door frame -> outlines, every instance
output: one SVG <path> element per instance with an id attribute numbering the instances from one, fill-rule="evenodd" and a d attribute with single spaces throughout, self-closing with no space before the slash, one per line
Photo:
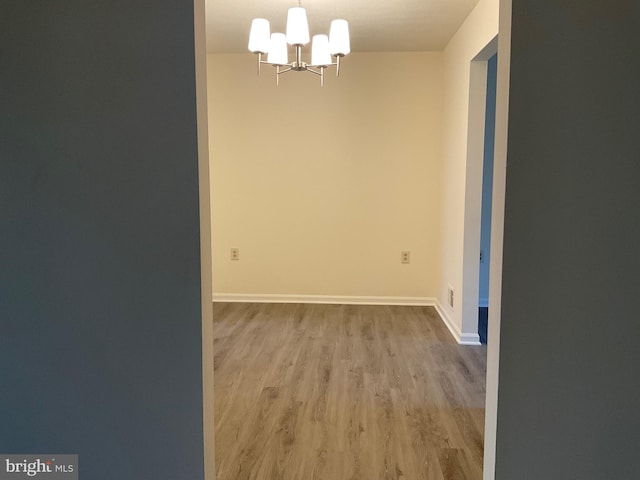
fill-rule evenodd
<path id="1" fill-rule="evenodd" d="M 212 288 L 211 233 L 209 157 L 207 92 L 206 41 L 206 23 L 205 0 L 194 0 L 194 61 L 196 88 L 197 137 L 198 157 L 200 235 L 201 281 L 202 353 L 202 384 L 203 396 L 202 401 L 204 468 L 204 480 L 215 480 L 215 442 L 214 397 L 213 306 L 211 296 Z"/>
<path id="2" fill-rule="evenodd" d="M 463 241 L 462 264 L 462 291 L 461 328 L 462 334 L 470 338 L 477 338 L 479 344 L 478 325 L 479 261 L 480 253 L 482 187 L 484 156 L 486 112 L 487 82 L 488 60 L 498 52 L 498 34 L 470 61 L 469 80 L 469 99 L 466 160 Z"/>
<path id="3" fill-rule="evenodd" d="M 508 114 L 512 0 L 499 0 L 499 35 L 497 41 L 498 63 L 496 105 L 496 116 L 492 207 L 490 273 L 488 328 L 492 333 L 487 346 L 487 366 L 483 479 L 493 480 L 495 476 L 498 396 L 502 277 L 502 267 L 507 148 Z M 204 480 L 215 480 L 214 417 L 213 328 L 211 292 L 212 288 L 210 193 L 206 76 L 206 25 L 205 0 L 194 0 L 194 34 L 199 177 L 201 272 L 203 404 Z M 474 254 L 473 249 L 464 249 L 463 262 L 465 268 L 472 257 L 475 264 L 475 298 L 473 302 L 477 304 L 479 237 L 477 243 L 478 253 Z M 463 269 L 463 285 L 473 270 Z M 465 214 L 465 246 L 467 238 L 466 212 Z M 485 62 L 484 81 L 486 96 L 486 66 Z M 463 287 L 463 302 L 465 293 L 472 290 Z M 484 105 L 482 105 L 482 122 L 484 122 Z M 477 330 L 477 308 L 475 313 Z M 481 129 L 484 135 L 484 124 Z"/>
<path id="4" fill-rule="evenodd" d="M 506 179 L 507 155 L 511 44 L 511 24 L 512 0 L 499 0 L 499 25 L 496 106 L 496 114 L 492 205 L 489 297 L 488 329 L 491 333 L 487 346 L 487 364 L 483 479 L 488 480 L 495 480 L 497 419 L 498 415 L 499 363 L 501 315 L 502 273 Z"/>

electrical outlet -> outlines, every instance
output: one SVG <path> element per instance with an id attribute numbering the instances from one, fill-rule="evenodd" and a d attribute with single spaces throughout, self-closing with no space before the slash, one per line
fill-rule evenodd
<path id="1" fill-rule="evenodd" d="M 454 308 L 454 291 L 453 287 L 449 285 L 448 288 L 448 302 L 450 307 L 453 308 Z"/>
<path id="2" fill-rule="evenodd" d="M 401 254 L 401 263 L 404 264 L 409 264 L 410 262 L 410 251 L 402 251 Z"/>
<path id="3" fill-rule="evenodd" d="M 239 248 L 231 248 L 230 252 L 230 256 L 231 260 L 235 261 L 239 260 Z"/>

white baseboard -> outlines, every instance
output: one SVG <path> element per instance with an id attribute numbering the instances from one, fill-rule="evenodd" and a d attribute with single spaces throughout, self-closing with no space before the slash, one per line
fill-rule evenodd
<path id="1" fill-rule="evenodd" d="M 478 333 L 462 333 L 457 325 L 452 320 L 446 312 L 438 300 L 435 304 L 434 305 L 438 313 L 454 338 L 460 345 L 481 345 Z"/>
<path id="2" fill-rule="evenodd" d="M 460 338 L 457 342 L 461 345 L 481 345 L 480 338 L 478 333 L 464 333 L 466 334 L 461 334 Z"/>
<path id="3" fill-rule="evenodd" d="M 291 295 L 269 294 L 247 294 L 217 293 L 213 295 L 213 302 L 235 302 L 258 303 L 298 303 L 321 304 L 375 305 L 424 306 L 435 306 L 436 299 L 429 297 L 403 297 L 369 296 L 336 296 L 314 295 Z"/>
<path id="4" fill-rule="evenodd" d="M 434 297 L 397 297 L 375 296 L 336 296 L 314 295 L 291 295 L 269 294 L 250 294 L 218 293 L 213 295 L 213 302 L 258 303 L 293 303 L 326 304 L 367 305 L 427 306 L 433 306 L 456 341 L 461 345 L 480 345 L 480 339 L 478 333 L 462 333 L 452 321 L 440 303 Z"/>

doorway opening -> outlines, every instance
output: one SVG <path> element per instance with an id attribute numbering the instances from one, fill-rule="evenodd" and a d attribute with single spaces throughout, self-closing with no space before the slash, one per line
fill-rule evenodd
<path id="1" fill-rule="evenodd" d="M 493 344 L 489 350 L 490 364 L 487 369 L 492 378 L 487 377 L 487 411 L 488 417 L 485 421 L 486 428 L 485 433 L 485 478 L 491 478 L 487 475 L 491 475 L 494 467 L 492 458 L 495 454 L 495 406 L 496 402 L 494 397 L 497 397 L 497 382 L 496 378 L 497 366 L 497 352 L 498 345 L 496 340 L 499 340 L 498 333 L 498 329 L 494 329 L 495 333 Z M 471 288 L 465 288 L 469 285 L 464 281 L 463 291 L 465 294 L 463 297 L 463 311 L 467 304 L 475 305 L 472 311 L 477 332 L 479 289 L 479 264 L 478 260 L 480 252 L 480 243 L 478 239 L 480 235 L 480 219 L 481 215 L 478 213 L 476 234 L 475 251 L 470 257 L 467 253 L 467 232 L 472 232 L 467 227 L 465 215 L 465 229 L 464 270 L 464 277 L 466 281 L 468 273 L 467 268 L 467 258 L 471 259 L 475 264 L 475 268 L 470 272 L 475 274 L 470 277 L 474 277 L 475 289 Z M 473 60 L 471 69 L 472 85 L 472 90 L 475 91 L 473 86 L 477 84 L 476 80 L 480 80 L 483 102 L 485 101 L 487 76 L 487 62 L 490 57 L 495 55 L 497 51 L 497 37 Z M 207 470 L 206 478 L 214 478 L 215 474 L 213 456 L 213 436 L 212 421 L 210 425 L 205 418 L 205 431 L 209 427 L 208 435 L 204 435 L 208 438 L 208 448 L 205 444 L 206 455 L 206 459 L 209 466 Z M 213 381 L 213 371 L 205 371 L 206 378 L 204 382 L 205 388 L 205 404 L 212 393 Z M 210 330 L 207 320 L 208 314 L 203 314 L 203 342 L 208 345 L 210 342 L 212 347 L 213 341 L 209 342 L 212 336 Z M 211 360 L 213 356 L 212 348 L 206 348 L 206 359 L 203 357 L 203 365 L 206 361 L 207 366 L 212 370 L 213 362 Z M 203 96 L 202 90 L 199 90 L 198 97 L 198 102 L 206 113 L 206 88 Z M 506 128 L 499 139 L 498 148 L 506 147 Z M 201 184 L 201 195 L 208 198 L 209 192 L 209 187 L 208 182 L 204 188 Z M 483 105 L 480 121 L 482 125 L 485 120 L 485 111 L 486 105 Z M 202 55 L 199 57 L 200 72 L 204 64 L 206 69 L 206 58 L 203 62 Z M 470 132 L 471 130 L 472 118 L 472 111 L 470 108 L 469 123 Z M 206 132 L 206 118 L 203 122 L 199 120 L 199 126 L 201 129 L 203 124 Z M 499 274 L 498 269 L 494 268 L 492 271 L 492 278 Z M 501 256 L 499 249 L 493 248 L 497 258 Z M 480 179 L 478 188 L 476 193 L 481 192 L 482 188 L 482 182 Z M 465 295 L 471 292 L 473 297 L 469 303 L 469 298 Z M 203 264 L 208 263 L 209 269 L 211 262 L 203 258 Z M 203 294 L 208 290 L 203 283 Z M 479 206 L 478 199 L 481 195 L 479 193 L 478 197 L 474 197 Z M 499 311 L 499 301 L 494 303 Z M 498 182 L 498 193 L 500 194 L 500 182 Z M 200 43 L 202 47 L 204 43 L 201 36 Z M 504 100 L 503 103 L 501 111 L 505 110 Z M 507 95 L 503 92 L 500 97 L 503 98 Z M 463 320 L 463 328 L 468 324 Z M 501 70 L 504 76 L 504 69 L 501 65 Z M 484 134 L 484 126 L 480 129 Z M 493 235 L 496 239 L 501 235 Z M 481 148 L 485 147 L 481 141 Z M 492 284 L 496 283 L 494 277 Z M 504 113 L 501 117 L 507 117 Z M 482 173 L 478 178 L 482 179 Z M 472 197 L 465 195 L 467 199 Z M 212 420 L 212 412 L 209 416 Z M 488 264 L 489 257 L 485 262 Z M 476 74 L 481 74 L 478 78 Z M 479 166 L 480 170 L 482 170 L 482 166 Z M 492 293 L 493 298 L 496 293 Z M 495 317 L 495 312 L 491 314 Z M 478 206 L 478 212 L 481 207 Z M 202 74 L 198 75 L 202 78 Z M 467 175 L 467 179 L 471 178 Z M 508 59 L 508 56 L 503 57 Z"/>
<path id="2" fill-rule="evenodd" d="M 487 60 L 487 78 L 485 120 L 483 165 L 482 182 L 480 249 L 478 311 L 478 334 L 482 344 L 487 344 L 488 328 L 489 287 L 491 230 L 493 179 L 493 167 L 495 136 L 496 93 L 497 75 L 497 53 Z"/>
<path id="3" fill-rule="evenodd" d="M 483 202 L 483 180 L 485 165 L 484 157 L 488 154 L 493 159 L 493 138 L 495 134 L 495 78 L 495 68 L 492 80 L 493 86 L 489 86 L 489 60 L 493 58 L 492 67 L 496 67 L 498 40 L 497 35 L 482 49 L 470 63 L 469 105 L 465 195 L 463 264 L 462 321 L 462 334 L 474 340 L 475 344 L 480 344 L 480 323 L 479 312 L 481 289 L 481 274 L 485 281 L 487 304 L 488 304 L 489 267 L 488 247 L 490 240 L 492 206 L 487 202 Z M 489 211 L 485 232 L 487 244 L 485 252 L 481 247 L 482 207 L 485 203 Z M 492 88 L 492 98 L 488 98 L 488 88 Z M 486 112 L 490 101 L 492 112 Z M 487 192 L 488 198 L 492 196 L 491 192 Z M 487 137 L 491 137 L 491 142 L 487 142 Z M 490 147 L 491 152 L 485 151 Z M 492 177 L 492 173 L 488 177 Z"/>

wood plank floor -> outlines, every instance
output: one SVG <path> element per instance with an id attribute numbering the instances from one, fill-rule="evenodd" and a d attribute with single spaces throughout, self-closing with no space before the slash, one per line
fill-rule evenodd
<path id="1" fill-rule="evenodd" d="M 215 303 L 214 307 L 215 427 L 217 480 L 263 479 L 304 480 L 374 480 L 379 479 L 480 480 L 482 476 L 486 358 L 486 346 L 470 347 L 458 346 L 432 307 Z"/>

